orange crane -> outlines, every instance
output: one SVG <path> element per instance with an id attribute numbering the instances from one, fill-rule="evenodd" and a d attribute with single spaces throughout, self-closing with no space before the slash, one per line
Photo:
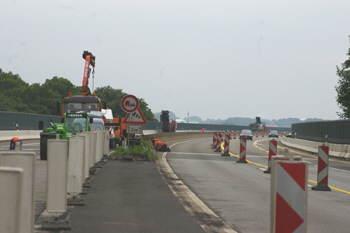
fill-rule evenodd
<path id="1" fill-rule="evenodd" d="M 90 65 L 91 67 L 92 65 L 93 69 L 92 73 L 94 76 L 95 61 L 95 57 L 92 53 L 88 51 L 84 51 L 82 56 L 85 60 L 84 73 L 82 84 L 82 94 L 83 96 L 87 96 L 89 94 L 88 83 L 91 71 Z"/>

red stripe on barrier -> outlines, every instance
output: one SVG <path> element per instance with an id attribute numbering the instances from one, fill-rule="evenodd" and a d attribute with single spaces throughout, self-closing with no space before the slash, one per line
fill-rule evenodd
<path id="1" fill-rule="evenodd" d="M 276 206 L 279 206 L 276 210 L 276 227 L 275 232 L 278 233 L 291 233 L 295 231 L 304 221 L 284 199 L 283 199 L 279 193 L 276 193 Z"/>
<path id="2" fill-rule="evenodd" d="M 305 170 L 302 166 L 294 166 L 294 164 L 286 163 L 280 163 L 281 166 L 300 187 L 304 190 L 305 190 L 305 175 L 306 177 Z"/>

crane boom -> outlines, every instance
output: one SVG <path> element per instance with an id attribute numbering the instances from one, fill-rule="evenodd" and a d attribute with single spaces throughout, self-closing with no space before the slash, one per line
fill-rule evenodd
<path id="1" fill-rule="evenodd" d="M 92 66 L 94 70 L 95 64 L 95 57 L 92 53 L 88 51 L 84 51 L 82 56 L 85 60 L 84 73 L 82 84 L 82 95 L 85 96 L 89 94 L 88 83 L 91 70 L 90 66 Z"/>

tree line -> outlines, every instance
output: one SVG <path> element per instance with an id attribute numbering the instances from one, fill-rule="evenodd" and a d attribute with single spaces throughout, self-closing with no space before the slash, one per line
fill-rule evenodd
<path id="1" fill-rule="evenodd" d="M 51 79 L 46 79 L 45 83 L 42 84 L 36 83 L 30 85 L 21 79 L 19 75 L 11 72 L 5 73 L 0 67 L 0 111 L 15 112 L 41 114 L 56 115 L 60 115 L 59 107 L 61 102 L 67 95 L 69 91 L 74 95 L 81 95 L 82 87 L 73 85 L 68 79 L 56 76 Z M 120 105 L 122 98 L 128 93 L 124 93 L 121 89 L 115 89 L 109 86 L 100 87 L 95 90 L 96 95 L 100 98 L 103 103 L 106 103 L 107 108 L 111 109 L 114 117 L 125 117 L 126 113 L 122 109 Z M 140 98 L 139 101 L 139 106 L 147 121 L 157 121 L 144 99 Z"/>

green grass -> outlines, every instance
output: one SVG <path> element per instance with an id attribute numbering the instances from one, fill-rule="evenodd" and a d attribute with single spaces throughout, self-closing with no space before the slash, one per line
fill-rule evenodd
<path id="1" fill-rule="evenodd" d="M 158 160 L 158 157 L 155 152 L 152 148 L 152 144 L 149 143 L 144 141 L 142 138 L 141 141 L 140 145 L 128 148 L 125 148 L 121 146 L 117 147 L 115 152 L 111 153 L 109 157 L 113 157 L 119 155 L 126 155 L 128 154 L 136 158 L 147 159 Z"/>

